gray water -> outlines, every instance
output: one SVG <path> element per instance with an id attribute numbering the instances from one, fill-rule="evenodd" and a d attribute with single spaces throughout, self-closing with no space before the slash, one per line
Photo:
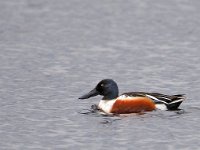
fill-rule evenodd
<path id="1" fill-rule="evenodd" d="M 200 83 L 200 0 L 170 0 L 166 1 L 154 0 L 83 0 L 54 0 L 0 0 L 0 150 L 29 150 L 33 149 L 42 150 L 100 150 L 104 149 L 121 150 L 148 150 L 178 150 L 200 150 L 200 139 L 200 101 L 199 97 Z M 99 103 L 100 96 L 85 100 L 78 100 L 79 96 L 91 90 L 103 78 L 111 78 L 118 82 L 120 93 L 132 91 L 160 92 L 167 94 L 186 94 L 187 100 L 182 103 L 180 111 L 157 111 L 129 116 L 105 116 L 91 110 L 91 105 Z"/>

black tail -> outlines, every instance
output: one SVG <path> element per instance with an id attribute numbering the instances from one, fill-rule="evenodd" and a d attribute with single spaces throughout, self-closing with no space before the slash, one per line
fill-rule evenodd
<path id="1" fill-rule="evenodd" d="M 171 98 L 171 102 L 167 103 L 166 105 L 169 111 L 170 110 L 177 110 L 181 103 L 185 100 L 185 96 L 182 94 L 178 94 L 180 95 L 174 95 L 170 96 Z"/>

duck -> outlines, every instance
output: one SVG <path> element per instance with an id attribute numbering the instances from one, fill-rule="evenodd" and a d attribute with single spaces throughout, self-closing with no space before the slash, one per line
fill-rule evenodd
<path id="1" fill-rule="evenodd" d="M 185 100 L 185 94 L 167 95 L 159 93 L 141 92 L 127 92 L 120 95 L 119 94 L 118 86 L 116 82 L 112 79 L 103 79 L 98 83 L 94 89 L 80 97 L 78 98 L 81 99 L 86 99 L 99 95 L 103 96 L 98 105 L 97 104 L 98 109 L 102 111 L 107 114 L 123 114 L 138 113 L 157 110 L 157 109 L 162 110 L 178 110 L 181 103 Z"/>

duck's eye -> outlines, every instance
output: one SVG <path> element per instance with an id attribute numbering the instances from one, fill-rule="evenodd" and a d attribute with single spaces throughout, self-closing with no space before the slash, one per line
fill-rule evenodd
<path id="1" fill-rule="evenodd" d="M 103 84 L 99 85 L 102 87 L 105 85 Z"/>

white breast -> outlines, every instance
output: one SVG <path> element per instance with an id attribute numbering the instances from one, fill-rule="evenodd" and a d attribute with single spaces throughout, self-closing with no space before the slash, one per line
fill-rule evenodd
<path id="1" fill-rule="evenodd" d="M 99 108 L 100 109 L 107 113 L 111 113 L 112 108 L 114 103 L 115 103 L 116 100 L 115 99 L 113 100 L 102 100 L 100 101 L 98 106 Z"/>

